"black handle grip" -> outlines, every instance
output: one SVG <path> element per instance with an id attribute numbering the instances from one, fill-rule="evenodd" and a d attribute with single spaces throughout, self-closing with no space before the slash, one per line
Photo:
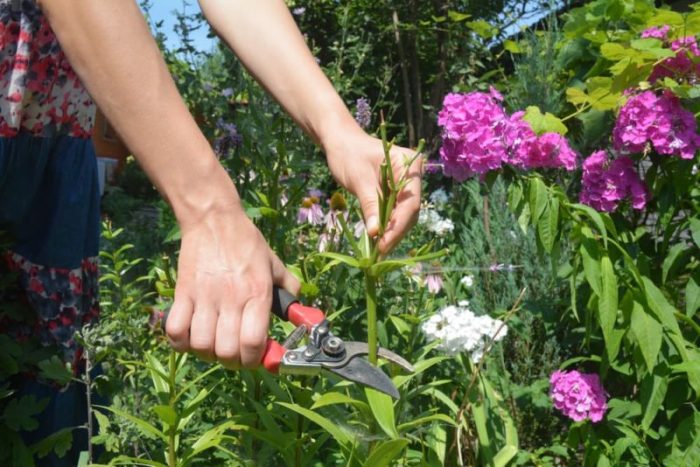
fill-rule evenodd
<path id="1" fill-rule="evenodd" d="M 277 286 L 273 286 L 273 294 L 272 307 L 271 312 L 283 320 L 288 322 L 288 310 L 291 305 L 298 302 L 298 299 L 289 292 Z"/>

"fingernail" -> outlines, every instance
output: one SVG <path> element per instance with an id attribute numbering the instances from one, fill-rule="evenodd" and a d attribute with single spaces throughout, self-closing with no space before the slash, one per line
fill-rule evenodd
<path id="1" fill-rule="evenodd" d="M 366 227 L 368 232 L 372 232 L 378 230 L 378 220 L 377 216 L 373 215 L 368 218 Z"/>

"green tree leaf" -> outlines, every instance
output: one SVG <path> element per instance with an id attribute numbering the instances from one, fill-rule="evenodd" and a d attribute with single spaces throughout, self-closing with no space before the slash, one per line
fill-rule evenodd
<path id="1" fill-rule="evenodd" d="M 5 407 L 1 417 L 9 428 L 16 431 L 32 431 L 40 425 L 34 417 L 42 412 L 48 403 L 48 398 L 37 400 L 34 395 L 30 395 L 17 398 L 11 399 Z"/>
<path id="2" fill-rule="evenodd" d="M 62 386 L 67 384 L 71 381 L 73 376 L 71 371 L 66 368 L 65 363 L 57 356 L 55 355 L 48 359 L 41 361 L 38 365 L 41 371 L 41 375 L 45 378 L 52 380 Z"/>
<path id="3" fill-rule="evenodd" d="M 561 119 L 548 112 L 543 115 L 538 106 L 528 106 L 522 119 L 530 124 L 533 131 L 538 135 L 549 132 L 556 133 L 563 135 L 567 135 L 568 129 Z"/>

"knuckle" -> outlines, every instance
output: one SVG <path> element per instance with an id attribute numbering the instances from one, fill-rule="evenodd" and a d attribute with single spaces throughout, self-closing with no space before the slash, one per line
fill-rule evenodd
<path id="1" fill-rule="evenodd" d="M 192 338 L 190 341 L 190 345 L 191 349 L 195 352 L 204 354 L 208 353 L 211 354 L 213 350 L 213 343 L 211 339 L 207 337 L 201 337 L 199 338 Z"/>
<path id="2" fill-rule="evenodd" d="M 240 361 L 240 353 L 237 347 L 228 346 L 217 347 L 216 352 L 216 359 L 227 365 L 236 364 Z"/>

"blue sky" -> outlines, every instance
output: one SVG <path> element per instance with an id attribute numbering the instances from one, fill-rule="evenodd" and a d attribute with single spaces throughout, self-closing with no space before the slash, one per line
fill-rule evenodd
<path id="1" fill-rule="evenodd" d="M 151 17 L 154 22 L 163 21 L 162 30 L 166 35 L 168 46 L 176 46 L 178 38 L 173 29 L 175 22 L 174 10 L 182 11 L 183 7 L 183 3 L 179 0 L 152 0 L 150 13 Z M 207 38 L 208 26 L 204 26 L 192 34 L 195 46 L 200 50 L 210 50 L 214 45 L 217 40 Z M 184 8 L 187 13 L 194 13 L 199 12 L 199 5 L 197 0 L 188 0 Z"/>

